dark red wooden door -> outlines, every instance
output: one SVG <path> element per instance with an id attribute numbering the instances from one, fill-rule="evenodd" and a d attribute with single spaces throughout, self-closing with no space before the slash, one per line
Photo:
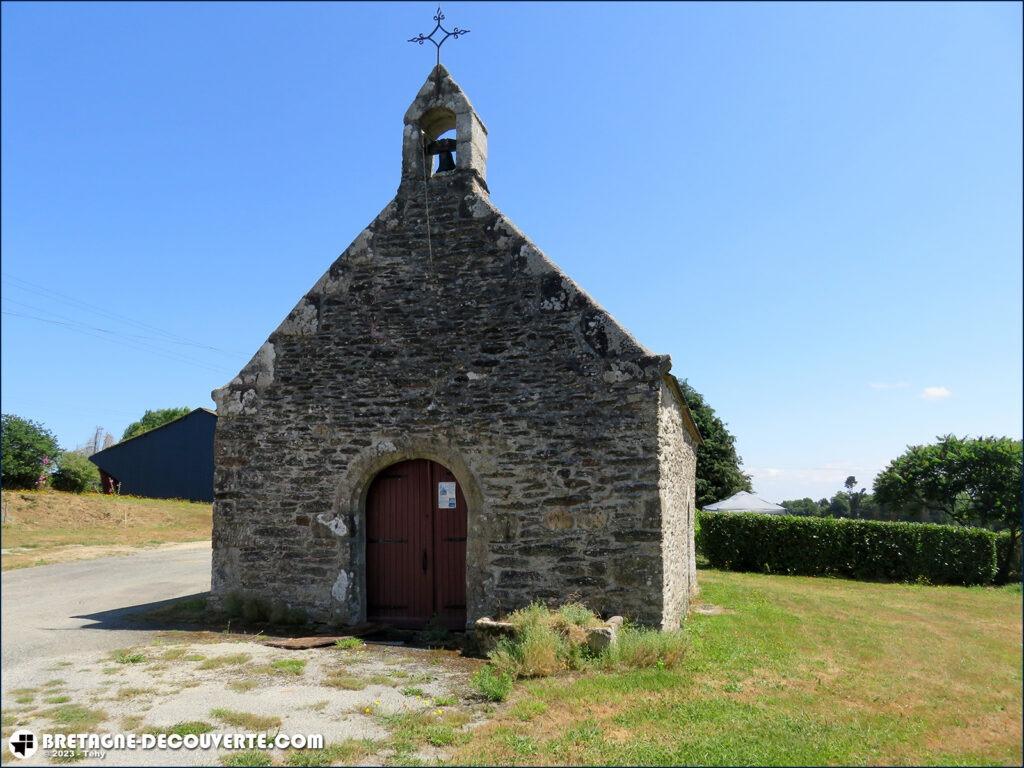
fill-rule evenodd
<path id="1" fill-rule="evenodd" d="M 432 619 L 451 629 L 464 629 L 466 620 L 465 569 L 467 510 L 462 491 L 453 475 L 441 465 L 428 460 L 419 459 L 401 462 L 386 468 L 374 479 L 368 492 L 366 509 L 367 619 L 404 628 L 422 628 Z"/>

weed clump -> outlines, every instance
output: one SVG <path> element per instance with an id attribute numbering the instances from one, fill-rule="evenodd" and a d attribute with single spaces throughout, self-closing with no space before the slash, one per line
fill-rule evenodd
<path id="1" fill-rule="evenodd" d="M 471 683 L 488 701 L 503 702 L 511 692 L 514 680 L 512 676 L 489 664 L 479 669 L 471 678 Z"/>
<path id="2" fill-rule="evenodd" d="M 335 647 L 342 650 L 353 650 L 362 648 L 365 644 L 364 641 L 356 637 L 344 637 L 335 641 Z"/>
<path id="3" fill-rule="evenodd" d="M 492 701 L 503 701 L 508 695 L 516 679 L 550 676 L 587 667 L 610 668 L 652 668 L 665 669 L 675 667 L 684 657 L 686 646 L 685 637 L 681 631 L 661 631 L 629 625 L 620 628 L 617 643 L 596 651 L 591 647 L 589 631 L 602 623 L 595 613 L 580 602 L 569 602 L 553 610 L 538 601 L 509 615 L 506 620 L 513 628 L 512 635 L 501 638 L 488 656 L 488 664 L 474 675 L 472 683 L 484 697 Z"/>
<path id="4" fill-rule="evenodd" d="M 130 649 L 121 649 L 111 652 L 111 659 L 120 664 L 136 664 L 143 663 L 147 660 L 144 654 Z"/>
<path id="5" fill-rule="evenodd" d="M 490 664 L 513 679 L 549 676 L 565 670 L 579 669 L 591 654 L 587 642 L 587 628 L 598 625 L 600 621 L 595 614 L 580 603 L 569 603 L 554 612 L 540 602 L 536 602 L 511 614 L 506 618 L 515 628 L 514 636 L 501 639 L 489 656 Z"/>
<path id="6" fill-rule="evenodd" d="M 225 766 L 270 766 L 274 763 L 270 753 L 263 750 L 246 750 L 244 751 L 236 752 L 225 755 L 220 758 L 221 764 Z"/>
<path id="7" fill-rule="evenodd" d="M 288 674 L 298 676 L 303 674 L 307 661 L 300 659 L 279 659 L 272 662 L 270 666 L 276 671 L 283 674 Z"/>

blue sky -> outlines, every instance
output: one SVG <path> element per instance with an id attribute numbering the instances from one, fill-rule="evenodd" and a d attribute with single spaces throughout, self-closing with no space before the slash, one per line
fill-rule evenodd
<path id="1" fill-rule="evenodd" d="M 865 483 L 906 446 L 946 433 L 1022 436 L 1022 24 L 1020 4 L 457 4 L 446 5 L 447 22 L 473 31 L 445 46 L 443 59 L 489 126 L 491 197 L 536 243 L 655 352 L 672 354 L 675 374 L 689 379 L 730 425 L 757 491 L 771 500 L 832 494 L 850 473 Z M 372 4 L 3 4 L 2 18 L 2 410 L 43 421 L 71 448 L 101 425 L 117 435 L 147 407 L 211 406 L 209 391 L 230 379 L 308 288 L 393 195 L 399 182 L 402 115 L 433 65 L 433 51 L 404 41 L 432 27 L 430 3 Z"/>

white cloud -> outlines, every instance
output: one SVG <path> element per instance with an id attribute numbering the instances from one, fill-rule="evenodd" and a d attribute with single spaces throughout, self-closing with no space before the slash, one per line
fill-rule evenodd
<path id="1" fill-rule="evenodd" d="M 947 398 L 952 395 L 952 391 L 946 387 L 940 386 L 930 386 L 923 389 L 921 393 L 921 398 L 929 400 L 938 400 Z"/>
<path id="2" fill-rule="evenodd" d="M 903 381 L 899 381 L 897 382 L 873 382 L 868 385 L 871 389 L 878 391 L 906 388 L 910 386 L 909 382 Z"/>
<path id="3" fill-rule="evenodd" d="M 744 471 L 751 473 L 755 494 L 777 503 L 781 500 L 809 497 L 813 499 L 828 498 L 841 490 L 847 477 L 853 475 L 858 479 L 857 488 L 871 488 L 873 479 L 885 463 L 848 460 L 824 462 L 818 466 L 788 467 L 744 467 Z"/>
<path id="4" fill-rule="evenodd" d="M 864 467 L 845 461 L 829 462 L 817 467 L 786 468 L 758 467 L 743 468 L 756 481 L 764 481 L 768 482 L 785 480 L 800 483 L 841 483 L 850 475 L 859 475 L 863 473 Z"/>

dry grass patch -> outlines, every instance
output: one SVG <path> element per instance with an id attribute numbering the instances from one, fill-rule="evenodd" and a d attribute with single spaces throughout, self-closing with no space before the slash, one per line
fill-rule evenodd
<path id="1" fill-rule="evenodd" d="M 140 715 L 126 715 L 121 718 L 120 723 L 123 730 L 130 732 L 136 732 L 142 725 L 144 721 L 144 717 Z"/>
<path id="2" fill-rule="evenodd" d="M 393 687 L 397 685 L 396 681 L 390 676 L 378 674 L 366 675 L 366 676 L 354 674 L 344 669 L 330 671 L 322 681 L 322 685 L 347 690 L 362 690 L 371 685 L 379 685 Z"/>
<path id="3" fill-rule="evenodd" d="M 103 556 L 103 547 L 141 547 L 173 542 L 209 540 L 211 527 L 211 504 L 96 494 L 76 494 L 53 491 L 3 491 L 2 495 L 9 522 L 2 524 L 2 547 L 14 552 L 1 558 L 3 570 L 78 558 L 82 555 Z M 88 547 L 94 552 L 82 552 Z"/>
<path id="4" fill-rule="evenodd" d="M 124 687 L 117 691 L 113 698 L 120 701 L 125 701 L 147 696 L 152 696 L 158 692 L 152 688 Z"/>
<path id="5" fill-rule="evenodd" d="M 183 659 L 190 655 L 190 648 L 187 646 L 178 646 L 176 647 L 168 648 L 158 657 L 162 661 L 173 661 Z M 188 659 L 189 660 L 202 660 L 203 656 L 198 658 Z"/>
<path id="6" fill-rule="evenodd" d="M 184 736 L 191 735 L 198 735 L 210 732 L 214 730 L 214 726 L 204 721 L 183 721 L 167 727 L 160 727 L 152 726 L 144 729 L 144 733 L 159 735 L 163 734 L 170 735 Z"/>
<path id="7" fill-rule="evenodd" d="M 245 653 L 236 653 L 209 657 L 197 664 L 199 669 L 218 669 L 227 666 L 237 666 L 245 664 L 251 660 L 251 654 Z"/>
<path id="8" fill-rule="evenodd" d="M 379 741 L 368 739 L 347 739 L 343 741 L 327 745 L 323 749 L 296 750 L 286 753 L 285 764 L 289 766 L 328 766 L 361 764 L 365 758 L 381 750 L 385 744 Z"/>
<path id="9" fill-rule="evenodd" d="M 252 731 L 265 731 L 280 727 L 282 723 L 281 718 L 276 716 L 264 716 L 222 708 L 215 708 L 210 710 L 210 716 L 227 725 Z"/>
<path id="10" fill-rule="evenodd" d="M 107 714 L 102 710 L 69 703 L 42 711 L 40 715 L 54 724 L 56 729 L 70 732 L 87 732 L 94 729 L 97 725 L 106 720 Z"/>

